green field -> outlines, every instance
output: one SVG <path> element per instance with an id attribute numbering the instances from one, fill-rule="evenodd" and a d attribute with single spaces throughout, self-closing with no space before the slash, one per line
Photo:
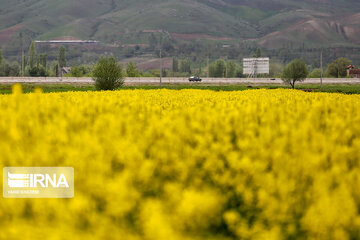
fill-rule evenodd
<path id="1" fill-rule="evenodd" d="M 177 90 L 186 89 L 202 89 L 218 91 L 237 91 L 253 89 L 265 89 L 290 88 L 290 86 L 280 85 L 249 85 L 240 84 L 236 85 L 207 86 L 201 85 L 165 85 L 161 87 L 153 85 L 127 86 L 122 87 L 121 89 L 160 89 L 160 88 Z M 322 89 L 319 84 L 304 84 L 296 86 L 297 89 L 306 91 L 311 92 L 326 92 L 333 93 L 356 94 L 360 94 L 360 84 L 333 84 L 323 85 Z M 64 84 L 60 85 L 56 84 L 22 84 L 23 90 L 26 93 L 33 92 L 35 88 L 41 88 L 45 93 L 54 92 L 82 91 L 95 91 L 94 85 L 74 85 Z M 10 94 L 12 91 L 12 84 L 4 84 L 0 86 L 0 94 Z"/>

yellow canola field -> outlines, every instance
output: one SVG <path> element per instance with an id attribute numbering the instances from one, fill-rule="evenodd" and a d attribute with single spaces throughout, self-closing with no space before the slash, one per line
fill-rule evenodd
<path id="1" fill-rule="evenodd" d="M 13 95 L 0 95 L 0 167 L 11 166 L 66 166 L 75 168 L 75 197 L 71 199 L 0 199 L 0 239 L 98 240 L 125 239 L 165 240 L 196 239 L 360 239 L 360 96 L 322 93 L 309 93 L 293 90 L 253 90 L 238 92 L 218 92 L 202 90 L 124 90 L 112 92 L 78 92 L 45 94 L 41 93 L 21 94 L 17 86 Z"/>

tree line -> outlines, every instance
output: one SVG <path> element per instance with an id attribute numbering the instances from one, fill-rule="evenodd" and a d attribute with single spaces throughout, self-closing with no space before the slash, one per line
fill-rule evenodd
<path id="1" fill-rule="evenodd" d="M 289 63 L 284 69 L 281 75 L 281 78 L 285 83 L 290 84 L 294 90 L 296 82 L 304 81 L 307 77 L 314 78 L 320 78 L 323 74 L 322 69 L 314 69 L 309 75 L 309 72 L 305 62 L 301 59 L 296 59 Z M 334 77 L 338 78 L 343 77 L 347 77 L 347 67 L 353 63 L 350 60 L 345 58 L 339 58 L 334 61 L 328 65 L 325 75 L 327 77 Z"/>
<path id="2" fill-rule="evenodd" d="M 128 78 L 132 74 L 129 70 L 136 70 L 136 66 L 132 63 L 127 64 L 126 73 L 125 75 L 122 69 L 122 65 L 118 63 L 115 57 L 101 57 L 97 64 L 95 66 L 92 77 L 95 82 L 95 87 L 99 90 L 113 90 L 122 86 L 124 82 L 124 78 L 127 74 Z M 290 85 L 294 90 L 296 82 L 300 82 L 305 80 L 308 77 L 309 73 L 306 63 L 301 59 L 296 59 L 286 65 L 281 74 L 281 78 L 283 82 Z M 328 65 L 328 70 L 331 71 L 339 77 L 341 73 L 342 74 L 346 74 L 346 68 L 351 62 L 344 58 L 339 58 L 332 63 Z M 232 65 L 222 60 L 218 60 L 214 66 L 214 71 L 222 76 L 226 76 L 226 72 L 232 69 L 236 69 Z M 345 72 L 342 71 L 345 67 Z"/>
<path id="3" fill-rule="evenodd" d="M 48 57 L 47 54 L 37 54 L 36 48 L 34 42 L 32 42 L 29 48 L 28 55 L 21 58 L 21 63 L 15 62 L 9 63 L 2 57 L 2 53 L 0 49 L 0 76 L 23 76 L 36 77 L 59 76 L 60 74 L 61 68 L 66 67 L 66 63 L 65 46 L 60 46 L 57 61 L 55 61 L 49 66 L 47 60 Z"/>
<path id="4" fill-rule="evenodd" d="M 222 78 L 239 78 L 244 77 L 242 65 L 240 61 L 228 60 L 222 58 L 209 60 L 209 58 L 191 57 L 187 57 L 183 58 L 173 57 L 172 69 L 162 69 L 162 76 L 167 77 L 187 77 L 190 75 L 196 75 L 201 77 Z M 62 45 L 58 50 L 58 54 L 57 59 L 49 64 L 47 54 L 37 54 L 34 41 L 32 42 L 29 49 L 27 57 L 23 57 L 20 63 L 16 62 L 9 63 L 4 59 L 0 49 L 0 76 L 28 76 L 35 77 L 60 76 L 62 73 L 61 69 L 67 67 L 66 54 L 66 49 Z M 344 58 L 339 58 L 328 65 L 323 75 L 325 77 L 347 77 L 346 67 L 352 63 L 351 60 Z M 136 63 L 130 61 L 126 67 L 125 74 L 129 77 L 160 77 L 160 68 L 147 71 L 142 71 L 138 69 Z M 90 77 L 92 72 L 93 66 L 89 65 L 79 65 L 77 66 L 72 66 L 70 72 L 65 74 L 64 77 Z M 270 62 L 270 75 L 264 75 L 264 77 L 280 77 L 285 67 L 283 63 L 275 62 Z M 321 68 L 312 68 L 311 65 L 306 65 L 309 72 L 307 77 L 312 78 L 319 78 L 322 72 Z M 262 57 L 261 49 L 257 48 L 252 57 Z"/>

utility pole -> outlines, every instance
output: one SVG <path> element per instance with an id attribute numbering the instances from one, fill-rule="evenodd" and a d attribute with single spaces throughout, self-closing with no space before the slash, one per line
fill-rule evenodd
<path id="1" fill-rule="evenodd" d="M 209 56 L 207 56 L 207 78 L 209 78 Z"/>
<path id="2" fill-rule="evenodd" d="M 321 85 L 320 88 L 322 88 L 323 82 L 323 49 L 321 49 L 320 64 L 321 72 L 320 81 Z"/>
<path id="3" fill-rule="evenodd" d="M 23 36 L 22 32 L 20 32 L 21 46 L 21 50 L 22 48 L 21 53 L 22 51 L 21 62 L 21 76 L 24 77 L 24 70 L 25 66 L 23 65 L 25 65 L 24 60 L 24 53 L 23 40 Z"/>
<path id="4" fill-rule="evenodd" d="M 24 49 L 23 51 L 22 49 L 22 61 L 21 59 L 22 65 L 22 77 L 24 77 L 25 65 L 25 64 Z"/>
<path id="5" fill-rule="evenodd" d="M 198 76 L 201 77 L 202 71 L 202 61 L 200 61 L 199 72 Z"/>
<path id="6" fill-rule="evenodd" d="M 60 77 L 60 81 L 62 81 L 62 66 L 61 68 L 59 61 L 57 64 L 58 73 L 58 77 Z"/>
<path id="7" fill-rule="evenodd" d="M 161 31 L 160 40 L 160 87 L 162 87 L 162 70 L 163 68 L 162 64 L 163 66 L 162 61 L 162 39 L 163 35 L 162 37 L 163 30 Z"/>
<path id="8" fill-rule="evenodd" d="M 160 45 L 160 87 L 162 87 L 162 67 L 163 69 L 162 64 L 162 49 Z"/>

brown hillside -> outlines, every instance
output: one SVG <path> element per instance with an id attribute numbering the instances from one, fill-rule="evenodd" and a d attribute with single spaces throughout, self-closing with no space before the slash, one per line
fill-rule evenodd
<path id="1" fill-rule="evenodd" d="M 11 41 L 13 36 L 15 35 L 23 28 L 24 24 L 19 24 L 14 26 L 13 26 L 9 28 L 1 30 L 0 33 L 0 43 L 4 43 L 9 42 Z"/>
<path id="2" fill-rule="evenodd" d="M 259 43 L 264 46 L 269 47 L 279 47 L 290 42 L 296 42 L 300 43 L 318 45 L 332 43 L 335 45 L 337 44 L 341 44 L 345 41 L 350 41 L 354 43 L 359 43 L 360 30 L 349 24 L 346 20 L 342 21 L 334 21 L 319 19 L 312 19 L 310 20 L 302 21 L 288 27 L 280 31 L 277 31 L 269 34 L 260 39 Z"/>

